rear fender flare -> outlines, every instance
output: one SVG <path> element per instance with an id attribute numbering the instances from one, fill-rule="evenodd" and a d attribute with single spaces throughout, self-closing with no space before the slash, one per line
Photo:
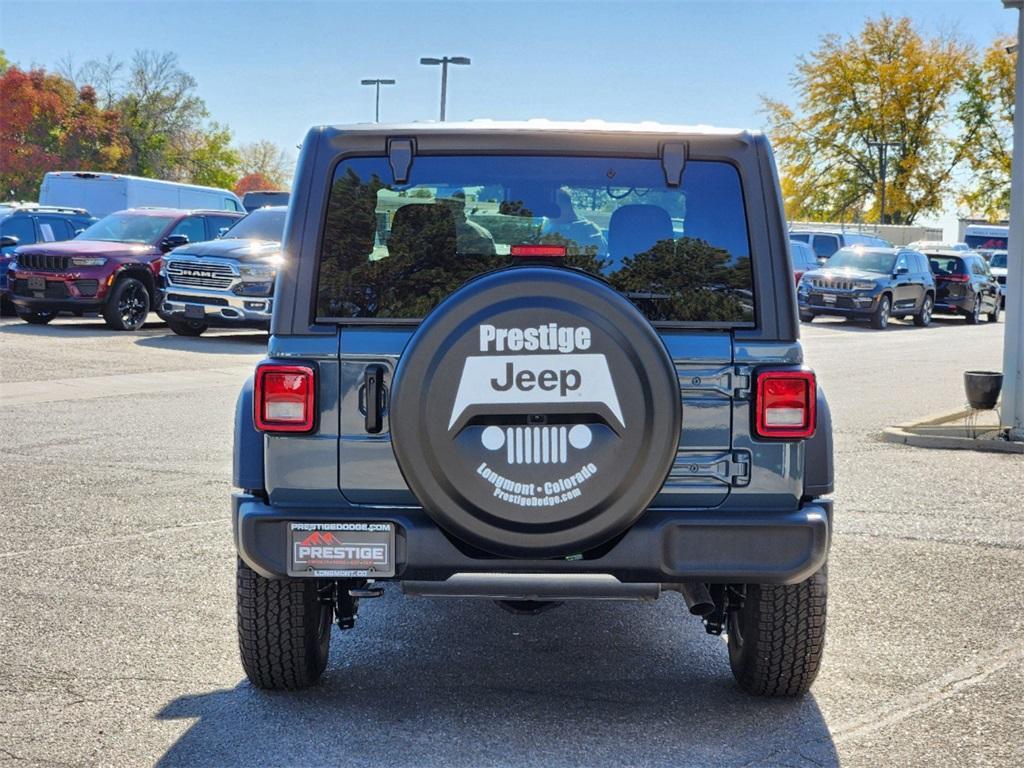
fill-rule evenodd
<path id="1" fill-rule="evenodd" d="M 824 391 L 819 384 L 817 388 L 816 409 L 816 430 L 814 435 L 805 441 L 804 448 L 804 497 L 812 498 L 833 493 L 834 487 L 833 442 L 831 413 Z"/>
<path id="2" fill-rule="evenodd" d="M 264 437 L 256 428 L 253 419 L 253 407 L 254 377 L 249 377 L 243 386 L 236 402 L 234 433 L 232 482 L 234 486 L 248 491 L 261 494 L 265 492 L 264 469 Z"/>

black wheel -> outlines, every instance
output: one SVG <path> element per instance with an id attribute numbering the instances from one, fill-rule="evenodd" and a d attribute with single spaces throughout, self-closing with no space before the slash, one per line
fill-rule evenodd
<path id="1" fill-rule="evenodd" d="M 751 694 L 765 696 L 794 696 L 806 693 L 818 675 L 825 643 L 827 593 L 827 569 L 823 567 L 804 582 L 793 585 L 747 585 L 746 598 L 741 609 L 728 615 L 728 649 L 732 671 L 741 688 Z"/>
<path id="2" fill-rule="evenodd" d="M 133 331 L 142 327 L 148 315 L 150 308 L 150 295 L 144 284 L 139 279 L 124 277 L 116 283 L 103 309 L 103 315 L 107 326 L 115 330 Z"/>
<path id="3" fill-rule="evenodd" d="M 266 579 L 255 572 L 239 559 L 237 563 L 237 628 L 242 666 L 249 680 L 258 687 L 268 689 L 295 689 L 310 686 L 317 681 L 327 665 L 333 612 L 331 603 L 319 601 L 316 579 Z"/>
<path id="4" fill-rule="evenodd" d="M 18 317 L 25 322 L 34 325 L 45 325 L 51 322 L 57 316 L 57 312 L 27 312 L 17 311 Z"/>
<path id="5" fill-rule="evenodd" d="M 815 319 L 815 314 L 811 312 L 801 311 L 799 313 L 799 318 L 801 322 L 810 323 Z"/>
<path id="6" fill-rule="evenodd" d="M 934 303 L 931 295 L 926 295 L 922 301 L 921 309 L 918 313 L 914 315 L 914 324 L 919 327 L 927 327 L 931 322 Z"/>
<path id="7" fill-rule="evenodd" d="M 976 325 L 980 323 L 982 314 L 982 298 L 980 294 L 976 294 L 974 300 L 972 310 L 967 315 L 967 324 Z"/>
<path id="8" fill-rule="evenodd" d="M 887 294 L 882 296 L 877 307 L 871 316 L 870 322 L 872 327 L 879 330 L 883 330 L 888 327 L 891 311 L 891 299 Z"/>
<path id="9" fill-rule="evenodd" d="M 1000 305 L 1000 301 L 997 299 L 994 303 L 993 308 L 991 312 L 987 314 L 987 318 L 989 322 L 998 323 L 1001 309 Z"/>
<path id="10" fill-rule="evenodd" d="M 198 337 L 208 329 L 208 325 L 200 321 L 168 321 L 168 325 L 172 331 L 176 334 L 189 337 Z"/>

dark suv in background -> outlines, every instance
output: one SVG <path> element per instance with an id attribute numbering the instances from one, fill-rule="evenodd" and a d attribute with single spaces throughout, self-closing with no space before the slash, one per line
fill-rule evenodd
<path id="1" fill-rule="evenodd" d="M 243 197 L 242 203 L 246 211 L 251 212 L 263 207 L 272 206 L 287 206 L 289 201 L 290 195 L 289 191 L 273 190 L 259 190 L 247 192 Z"/>
<path id="2" fill-rule="evenodd" d="M 7 273 L 16 246 L 34 244 L 38 242 L 56 242 L 70 239 L 97 220 L 84 209 L 67 207 L 43 206 L 33 203 L 12 202 L 0 204 L 0 294 L 5 315 L 12 312 L 13 308 L 5 293 L 8 289 Z"/>
<path id="3" fill-rule="evenodd" d="M 902 318 L 911 314 L 917 326 L 926 326 L 930 323 L 936 300 L 936 285 L 925 256 L 917 251 L 896 248 L 848 247 L 838 250 L 821 268 L 804 273 L 798 285 L 798 301 L 801 321 L 810 322 L 818 315 L 832 315 L 869 321 L 875 329 L 886 329 L 891 317 Z"/>
<path id="4" fill-rule="evenodd" d="M 10 295 L 20 318 L 32 324 L 47 324 L 62 310 L 81 316 L 87 313 L 101 313 L 109 327 L 118 330 L 136 330 L 142 326 L 149 312 L 157 304 L 160 264 L 164 253 L 189 242 L 214 238 L 221 229 L 230 226 L 244 214 L 225 211 L 193 211 L 173 209 L 148 208 L 121 211 L 100 219 L 72 240 L 17 248 L 9 273 Z"/>
<path id="5" fill-rule="evenodd" d="M 963 315 L 969 324 L 978 324 L 983 314 L 992 322 L 998 322 L 1002 303 L 1002 295 L 999 282 L 992 273 L 988 263 L 980 254 L 947 249 L 926 251 L 926 255 L 935 278 L 936 288 L 935 311 Z"/>

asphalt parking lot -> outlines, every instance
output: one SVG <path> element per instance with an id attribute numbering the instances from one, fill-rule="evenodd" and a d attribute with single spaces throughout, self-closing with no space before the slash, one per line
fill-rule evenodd
<path id="1" fill-rule="evenodd" d="M 945 319 L 924 330 L 900 321 L 883 333 L 833 320 L 805 327 L 805 349 L 832 403 L 838 465 L 827 659 L 811 695 L 795 700 L 757 700 L 737 691 L 721 639 L 706 635 L 675 594 L 650 604 L 577 603 L 537 616 L 514 616 L 487 602 L 409 599 L 390 589 L 382 599 L 365 601 L 355 630 L 334 637 L 330 665 L 319 687 L 300 693 L 264 693 L 245 682 L 237 657 L 234 621 L 234 558 L 228 513 L 233 402 L 239 386 L 262 352 L 265 335 L 227 332 L 184 340 L 156 322 L 133 334 L 112 334 L 98 321 L 67 318 L 45 327 L 0 322 L 0 499 L 3 509 L 0 539 L 0 765 L 444 765 L 737 766 L 1024 765 L 1024 463 L 1016 456 L 920 450 L 880 442 L 884 426 L 961 405 L 963 369 L 1001 367 L 1002 324 L 973 326 Z"/>

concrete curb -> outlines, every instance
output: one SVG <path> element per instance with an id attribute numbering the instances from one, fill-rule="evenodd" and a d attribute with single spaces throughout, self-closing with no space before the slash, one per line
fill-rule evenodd
<path id="1" fill-rule="evenodd" d="M 962 408 L 955 411 L 928 416 L 913 422 L 909 422 L 887 428 L 883 432 L 883 441 L 915 447 L 938 449 L 967 450 L 996 453 L 1024 454 L 1024 443 L 993 439 L 976 439 L 972 437 L 967 426 L 949 424 L 952 422 L 964 419 L 968 413 L 967 409 Z M 977 433 L 993 432 L 996 428 L 992 425 L 980 425 L 976 429 Z"/>

